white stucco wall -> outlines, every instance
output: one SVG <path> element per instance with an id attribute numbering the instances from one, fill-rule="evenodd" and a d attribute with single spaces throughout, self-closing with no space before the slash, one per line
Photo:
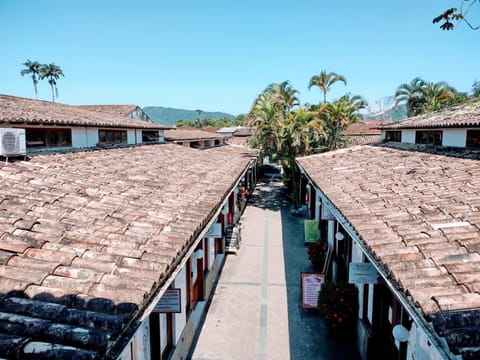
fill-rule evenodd
<path id="1" fill-rule="evenodd" d="M 139 136 L 140 138 L 140 142 L 138 143 L 141 143 L 141 130 L 129 129 L 127 131 L 127 140 L 128 144 L 133 145 L 137 143 L 136 140 L 136 136 Z"/>
<path id="2" fill-rule="evenodd" d="M 407 129 L 406 130 L 402 130 L 402 143 L 407 143 L 414 144 L 415 142 L 415 130 Z"/>
<path id="3" fill-rule="evenodd" d="M 407 352 L 407 360 L 441 360 L 446 359 L 440 353 L 438 349 L 433 346 L 428 340 L 424 332 L 414 322 L 411 327 L 408 341 Z"/>
<path id="4" fill-rule="evenodd" d="M 174 314 L 174 345 L 178 343 L 181 337 L 181 335 L 186 324 L 186 316 L 187 294 L 186 269 L 186 264 L 179 273 L 175 279 L 173 288 L 181 288 L 181 313 Z"/>
<path id="5" fill-rule="evenodd" d="M 208 260 L 207 269 L 210 270 L 215 260 L 215 238 L 207 238 L 208 244 Z"/>
<path id="6" fill-rule="evenodd" d="M 80 128 L 72 128 L 72 148 L 87 148 L 96 146 L 98 139 L 98 129 L 96 128 L 78 127 Z"/>
<path id="7" fill-rule="evenodd" d="M 466 145 L 466 136 L 467 130 L 465 129 L 442 129 L 443 131 L 443 146 L 460 147 L 465 147 Z"/>

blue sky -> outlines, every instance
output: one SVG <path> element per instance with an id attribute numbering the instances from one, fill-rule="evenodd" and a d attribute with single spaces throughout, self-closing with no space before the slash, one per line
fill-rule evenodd
<path id="1" fill-rule="evenodd" d="M 256 96 L 269 84 L 287 80 L 299 91 L 302 104 L 319 102 L 323 96 L 317 88 L 307 89 L 310 78 L 322 70 L 333 71 L 347 77 L 347 86 L 336 83 L 327 97 L 332 100 L 346 93 L 363 96 L 371 102 L 394 93 L 397 86 L 419 76 L 430 82 L 446 81 L 460 91 L 470 92 L 473 81 L 479 79 L 480 31 L 471 31 L 463 24 L 453 32 L 443 32 L 430 21 L 444 9 L 461 4 L 458 0 L 350 1 L 324 0 L 203 0 L 137 0 L 133 1 L 117 0 L 0 0 L 0 37 L 2 44 L 0 74 L 0 93 L 31 98 L 35 97 L 31 78 L 19 76 L 26 59 L 59 65 L 66 75 L 58 81 L 59 102 L 70 104 L 136 104 L 140 106 L 159 106 L 229 112 L 235 115 L 248 112 Z M 50 88 L 46 80 L 39 83 L 39 99 L 51 100 Z M 473 21 L 480 24 L 480 10 L 476 8 L 471 14 Z"/>

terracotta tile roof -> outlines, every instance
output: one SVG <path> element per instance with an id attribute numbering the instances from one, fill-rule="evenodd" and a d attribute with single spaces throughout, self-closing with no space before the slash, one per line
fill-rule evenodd
<path id="1" fill-rule="evenodd" d="M 394 276 L 400 287 L 411 294 L 426 313 L 473 308 L 480 308 L 480 294 L 475 290 L 480 283 L 480 163 L 476 160 L 462 159 L 417 152 L 411 152 L 378 146 L 361 146 L 297 159 L 309 175 L 348 220 L 364 242 Z M 421 262 L 417 272 L 403 272 L 404 268 Z M 451 293 L 438 292 L 437 285 L 451 288 Z M 465 267 L 466 261 L 477 266 Z M 458 292 L 465 296 L 458 297 Z"/>
<path id="2" fill-rule="evenodd" d="M 225 139 L 229 138 L 222 134 L 214 133 L 206 131 L 198 130 L 186 130 L 182 128 L 178 128 L 173 130 L 165 130 L 164 135 L 167 141 L 200 140 L 208 140 Z"/>
<path id="3" fill-rule="evenodd" d="M 378 143 L 382 141 L 381 136 L 382 135 L 372 134 L 365 134 L 363 135 L 347 135 L 347 137 L 348 141 L 347 146 L 353 146 L 360 145 L 373 144 Z"/>
<path id="4" fill-rule="evenodd" d="M 93 111 L 106 112 L 122 116 L 129 116 L 130 113 L 138 108 L 138 106 L 136 105 L 78 105 L 77 107 L 87 110 Z"/>
<path id="5" fill-rule="evenodd" d="M 238 137 L 245 137 L 250 136 L 253 134 L 253 130 L 251 127 L 247 127 L 241 126 L 242 127 L 238 127 L 233 133 L 233 136 Z"/>
<path id="6" fill-rule="evenodd" d="M 409 118 L 403 121 L 389 125 L 385 125 L 380 128 L 385 129 L 402 129 L 425 128 L 451 128 L 480 127 L 480 100 L 476 99 L 464 103 L 435 113 L 425 114 Z"/>
<path id="7" fill-rule="evenodd" d="M 168 277 L 184 252 L 206 225 L 252 159 L 253 153 L 243 149 L 228 146 L 202 151 L 167 144 L 140 147 L 50 155 L 38 155 L 27 161 L 0 164 L 0 357 L 63 358 L 94 359 L 102 357 L 149 302 Z M 44 353 L 32 355 L 41 349 Z"/>
<path id="8" fill-rule="evenodd" d="M 467 311 L 480 318 L 480 162 L 476 160 L 395 149 L 384 146 L 359 146 L 337 151 L 300 158 L 298 162 L 316 185 L 320 188 L 351 226 L 397 286 L 427 315 L 457 311 Z M 476 337 L 471 344 L 480 353 L 480 339 Z"/>
<path id="9" fill-rule="evenodd" d="M 349 125 L 345 131 L 345 135 L 380 135 L 382 131 L 377 128 L 385 123 L 379 120 L 370 120 L 368 121 L 363 121 L 355 123 Z"/>
<path id="10" fill-rule="evenodd" d="M 0 95 L 0 125 L 5 124 L 17 126 L 21 125 L 68 126 L 83 126 L 129 128 L 154 129 L 166 129 L 171 127 L 163 125 L 133 119 L 122 115 L 118 115 L 106 112 L 88 110 L 82 107 L 24 98 L 5 95 Z"/>

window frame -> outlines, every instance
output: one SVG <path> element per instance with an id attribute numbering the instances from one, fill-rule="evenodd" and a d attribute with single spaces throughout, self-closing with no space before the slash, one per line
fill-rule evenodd
<path id="1" fill-rule="evenodd" d="M 441 130 L 418 130 L 416 131 L 415 132 L 415 144 L 422 144 L 427 145 L 442 146 L 443 142 L 443 131 Z"/>

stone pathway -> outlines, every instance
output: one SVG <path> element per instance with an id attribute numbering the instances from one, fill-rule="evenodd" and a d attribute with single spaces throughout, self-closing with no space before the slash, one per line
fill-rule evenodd
<path id="1" fill-rule="evenodd" d="M 273 183 L 269 185 L 260 184 L 252 195 L 242 219 L 242 242 L 238 255 L 228 255 L 192 356 L 193 360 L 214 360 L 255 359 L 259 360 L 278 359 L 307 360 L 315 359 L 356 360 L 358 356 L 354 345 L 346 343 L 338 343 L 328 337 L 325 325 L 317 313 L 303 309 L 300 305 L 300 273 L 313 271 L 306 254 L 306 250 L 303 240 L 303 219 L 291 215 L 290 206 L 283 198 L 283 188 L 281 183 Z"/>

